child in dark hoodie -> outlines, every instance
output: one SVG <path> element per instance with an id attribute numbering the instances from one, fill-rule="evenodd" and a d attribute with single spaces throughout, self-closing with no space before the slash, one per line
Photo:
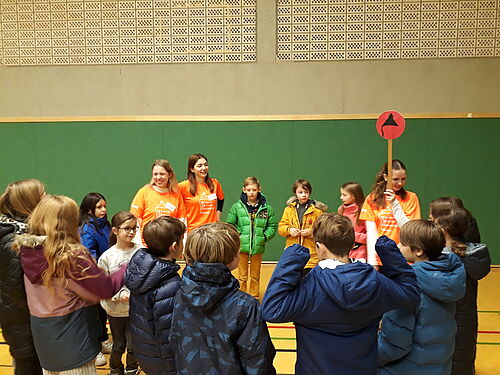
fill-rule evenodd
<path id="1" fill-rule="evenodd" d="M 485 244 L 468 242 L 464 238 L 470 227 L 470 215 L 465 209 L 457 208 L 452 208 L 437 210 L 434 206 L 436 201 L 432 201 L 430 211 L 433 219 L 444 232 L 446 242 L 446 246 L 443 252 L 447 254 L 452 253 L 458 255 L 465 268 L 467 274 L 465 296 L 457 301 L 455 318 L 457 325 L 457 333 L 455 337 L 455 348 L 452 360 L 452 375 L 475 375 L 475 365 L 478 324 L 477 305 L 478 281 L 486 276 L 490 271 L 491 260 L 488 249 Z"/>
<path id="2" fill-rule="evenodd" d="M 146 224 L 143 231 L 143 237 L 148 247 L 137 251 L 130 261 L 125 277 L 126 286 L 130 291 L 129 324 L 131 336 L 131 347 L 142 370 L 149 375 L 171 375 L 176 373 L 175 358 L 168 337 L 171 326 L 175 295 L 180 286 L 180 277 L 178 273 L 180 266 L 175 263 L 175 259 L 182 257 L 183 247 L 183 238 L 186 228 L 182 222 L 175 218 L 167 216 L 162 216 Z"/>
<path id="3" fill-rule="evenodd" d="M 456 329 L 455 316 L 455 302 L 465 294 L 465 270 L 458 257 L 454 253 L 446 254 L 442 253 L 445 243 L 443 232 L 433 222 L 426 220 L 412 220 L 402 226 L 400 234 L 401 241 L 400 250 L 408 262 L 412 263 L 421 292 L 421 302 L 415 309 L 405 308 L 391 311 L 385 314 L 382 321 L 382 328 L 378 338 L 378 374 L 389 375 L 411 374 L 416 375 L 449 375 L 451 371 L 452 358 Z"/>
<path id="4" fill-rule="evenodd" d="M 419 294 L 415 274 L 405 260 L 394 242 L 385 236 L 378 239 L 376 249 L 384 265 L 383 273 L 379 273 L 370 264 L 350 261 L 349 254 L 354 244 L 355 238 L 353 227 L 350 219 L 336 213 L 328 213 L 320 216 L 313 225 L 313 236 L 320 263 L 309 272 L 305 278 L 301 278 L 301 271 L 309 258 L 309 251 L 305 247 L 295 244 L 287 248 L 281 257 L 273 273 L 263 300 L 263 316 L 265 320 L 278 323 L 291 321 L 295 323 L 297 340 L 297 350 L 296 375 L 327 375 L 336 374 L 349 375 L 372 375 L 376 373 L 377 344 L 376 337 L 380 318 L 384 312 L 404 306 L 413 307 L 419 302 Z"/>
<path id="5" fill-rule="evenodd" d="M 261 316 L 259 301 L 239 290 L 239 282 L 230 272 L 238 266 L 240 242 L 238 231 L 230 224 L 218 222 L 203 225 L 190 232 L 187 239 L 185 256 L 187 264 L 183 274 L 182 285 L 176 296 L 170 338 L 175 357 L 178 374 L 241 375 L 245 374 L 258 375 L 276 374 L 273 364 L 275 351 L 265 323 Z"/>

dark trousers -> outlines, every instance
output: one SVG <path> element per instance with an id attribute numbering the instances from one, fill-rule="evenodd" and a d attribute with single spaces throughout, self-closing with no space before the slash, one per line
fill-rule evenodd
<path id="1" fill-rule="evenodd" d="M 138 364 L 132 351 L 127 348 L 127 342 L 131 343 L 129 328 L 129 317 L 115 317 L 108 315 L 113 343 L 112 351 L 109 360 L 110 369 L 114 370 L 124 368 L 121 359 L 123 354 L 127 349 L 126 362 L 126 370 L 138 369 Z"/>
<path id="2" fill-rule="evenodd" d="M 42 369 L 37 356 L 32 357 L 20 359 L 14 359 L 14 375 L 42 375 Z"/>
<path id="3" fill-rule="evenodd" d="M 108 340 L 107 325 L 106 327 L 107 317 L 108 317 L 106 312 L 99 303 L 95 306 L 97 306 L 98 316 L 100 322 L 101 330 L 101 334 L 98 341 L 103 342 L 107 340 Z"/>

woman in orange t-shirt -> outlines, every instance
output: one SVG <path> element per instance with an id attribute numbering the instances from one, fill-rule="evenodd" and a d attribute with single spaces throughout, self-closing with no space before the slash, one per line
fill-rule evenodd
<path id="1" fill-rule="evenodd" d="M 178 219 L 184 222 L 186 221 L 186 211 L 183 199 L 179 191 L 178 185 L 175 173 L 168 160 L 159 159 L 154 162 L 152 166 L 152 177 L 151 182 L 138 190 L 131 204 L 130 212 L 138 218 L 138 222 L 140 226 L 140 233 L 142 233 L 144 226 L 149 222 L 161 216 L 170 216 Z"/>
<path id="2" fill-rule="evenodd" d="M 375 184 L 371 192 L 365 200 L 359 218 L 365 221 L 367 233 L 367 247 L 368 263 L 378 267 L 382 264 L 375 251 L 375 243 L 378 237 L 386 235 L 397 243 L 400 242 L 399 235 L 401 226 L 411 220 L 420 219 L 420 209 L 418 197 L 415 193 L 405 190 L 404 187 L 406 183 L 406 168 L 402 161 L 395 159 L 392 162 L 393 173 L 392 180 L 393 189 L 387 189 L 387 163 L 384 164 L 376 177 Z"/>
<path id="3" fill-rule="evenodd" d="M 209 177 L 208 170 L 208 159 L 203 155 L 198 153 L 190 156 L 188 162 L 187 180 L 182 181 L 179 185 L 180 192 L 183 197 L 186 208 L 188 232 L 204 224 L 220 221 L 220 216 L 222 212 L 224 200 L 224 194 L 221 184 L 215 179 Z"/>

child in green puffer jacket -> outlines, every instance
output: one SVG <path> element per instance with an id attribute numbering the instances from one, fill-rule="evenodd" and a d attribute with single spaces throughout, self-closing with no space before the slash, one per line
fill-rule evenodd
<path id="1" fill-rule="evenodd" d="M 265 244 L 275 235 L 278 225 L 272 208 L 267 202 L 265 197 L 260 193 L 261 189 L 259 180 L 252 176 L 245 178 L 240 198 L 237 202 L 233 204 L 227 216 L 226 221 L 235 226 L 240 234 L 240 261 L 238 267 L 238 279 L 240 283 L 240 289 L 258 299 L 259 297 L 259 284 L 262 256 L 265 250 Z M 248 268 L 250 268 L 250 284 L 249 288 L 247 287 L 248 273 Z"/>

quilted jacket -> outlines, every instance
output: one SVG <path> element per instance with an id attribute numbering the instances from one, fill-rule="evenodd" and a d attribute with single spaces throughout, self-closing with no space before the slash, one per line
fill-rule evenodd
<path id="1" fill-rule="evenodd" d="M 0 323 L 5 340 L 9 346 L 12 357 L 19 359 L 34 357 L 36 353 L 31 332 L 29 309 L 27 304 L 27 300 L 24 285 L 23 273 L 20 262 L 19 254 L 11 249 L 12 243 L 16 234 L 24 233 L 26 229 L 26 224 L 21 221 L 13 219 L 2 214 L 0 217 Z"/>
<path id="2" fill-rule="evenodd" d="M 131 347 L 143 371 L 149 375 L 164 375 L 176 373 L 174 354 L 168 339 L 172 318 L 174 297 L 180 286 L 179 266 L 171 261 L 159 259 L 147 253 L 144 249 L 139 249 L 131 259 L 125 275 L 125 284 L 130 290 L 129 324 L 131 335 Z"/>
<path id="3" fill-rule="evenodd" d="M 465 296 L 456 302 L 456 312 L 455 316 L 457 325 L 457 333 L 455 337 L 455 349 L 452 360 L 452 375 L 474 375 L 475 372 L 474 365 L 476 354 L 476 346 L 478 327 L 477 304 L 478 281 L 486 276 L 490 271 L 491 260 L 489 254 L 488 248 L 483 244 L 467 243 L 467 250 L 465 256 L 460 258 L 465 268 L 467 275 Z M 452 250 L 445 248 L 444 252 L 448 253 Z"/>
<path id="4" fill-rule="evenodd" d="M 260 204 L 255 215 L 253 227 L 251 218 L 246 205 L 246 194 L 242 193 L 240 200 L 233 204 L 227 216 L 226 221 L 231 224 L 235 225 L 240 235 L 240 251 L 251 255 L 264 253 L 265 249 L 265 243 L 271 239 L 276 233 L 278 223 L 277 223 L 273 209 L 267 202 L 265 197 L 259 193 L 260 200 Z"/>
<path id="5" fill-rule="evenodd" d="M 378 361 L 379 367 L 378 374 L 391 375 L 409 374 L 416 375 L 447 375 L 451 373 L 452 357 L 456 330 L 455 315 L 455 302 L 464 296 L 466 275 L 464 267 L 456 254 L 443 254 L 437 260 L 416 262 L 413 266 L 421 292 L 421 302 L 415 309 L 405 308 L 391 311 L 385 314 L 382 321 L 382 328 L 378 338 Z"/>

